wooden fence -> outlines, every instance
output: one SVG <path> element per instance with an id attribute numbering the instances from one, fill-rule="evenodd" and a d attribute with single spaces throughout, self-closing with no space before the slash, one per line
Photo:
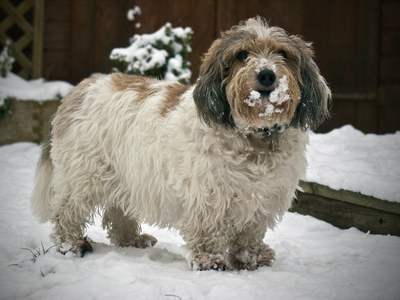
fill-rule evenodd
<path id="1" fill-rule="evenodd" d="M 21 76 L 27 78 L 39 78 L 42 74 L 43 37 L 44 13 L 44 0 L 0 0 L 0 40 L 2 45 L 5 45 L 7 39 L 12 42 L 11 49 L 16 61 L 13 72 L 17 72 Z"/>
<path id="2" fill-rule="evenodd" d="M 282 26 L 290 32 L 300 34 L 307 40 L 313 41 L 319 66 L 334 92 L 334 102 L 331 119 L 322 126 L 321 131 L 326 131 L 344 124 L 351 124 L 365 132 L 387 133 L 400 129 L 400 33 L 400 1 L 390 0 L 351 0 L 347 1 L 291 0 L 274 1 L 270 0 L 165 0 L 161 1 L 151 0 L 45 0 L 44 52 L 44 65 L 43 70 L 45 78 L 67 80 L 75 83 L 94 72 L 109 72 L 111 67 L 108 58 L 111 48 L 129 45 L 128 40 L 134 33 L 152 32 L 168 21 L 177 26 L 191 26 L 194 31 L 192 60 L 194 77 L 196 78 L 201 56 L 220 32 L 244 19 L 257 15 L 265 16 L 272 25 Z M 133 22 L 129 22 L 126 17 L 127 10 L 138 4 L 142 10 L 142 15 Z M 140 28 L 134 27 L 137 22 L 141 24 Z"/>

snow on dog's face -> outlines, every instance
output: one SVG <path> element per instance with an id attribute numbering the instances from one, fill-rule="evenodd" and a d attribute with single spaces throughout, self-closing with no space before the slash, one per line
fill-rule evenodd
<path id="1" fill-rule="evenodd" d="M 206 54 L 200 70 L 200 76 L 194 91 L 194 99 L 201 116 L 209 125 L 220 124 L 225 126 L 243 128 L 273 128 L 285 126 L 291 126 L 305 128 L 316 128 L 328 115 L 328 104 L 330 97 L 330 91 L 316 64 L 312 59 L 313 53 L 312 47 L 297 36 L 289 35 L 280 27 L 269 27 L 263 19 L 258 17 L 233 27 L 222 35 L 222 37 L 214 42 Z"/>

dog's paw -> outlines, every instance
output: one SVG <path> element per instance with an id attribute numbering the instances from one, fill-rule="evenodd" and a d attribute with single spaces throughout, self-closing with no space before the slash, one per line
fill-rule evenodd
<path id="1" fill-rule="evenodd" d="M 151 235 L 147 234 L 141 234 L 137 240 L 136 239 L 133 246 L 137 248 L 143 248 L 152 247 L 157 243 L 157 239 Z"/>
<path id="2" fill-rule="evenodd" d="M 192 269 L 192 270 L 199 271 L 212 270 L 223 271 L 228 269 L 227 265 L 223 256 L 220 254 L 198 253 L 199 254 L 194 254 L 192 258 L 191 259 L 190 265 Z"/>
<path id="3" fill-rule="evenodd" d="M 91 252 L 93 252 L 93 248 L 91 242 L 92 242 L 89 238 L 85 237 L 83 239 L 79 240 L 78 240 L 71 245 L 72 244 L 62 243 L 57 249 L 57 251 L 64 255 L 67 255 L 68 253 L 72 253 L 81 257 L 83 257 L 86 253 Z"/>
<path id="4" fill-rule="evenodd" d="M 229 259 L 229 263 L 234 269 L 245 270 L 254 270 L 262 266 L 271 266 L 274 260 L 274 251 L 267 245 L 263 245 L 258 248 L 249 250 L 250 249 L 241 249 L 234 253 L 230 255 Z"/>
<path id="5" fill-rule="evenodd" d="M 229 263 L 234 269 L 241 270 L 245 269 L 246 270 L 253 270 L 257 269 L 258 266 L 257 261 L 257 256 L 255 253 L 251 252 L 246 249 L 240 249 L 240 250 L 233 254 L 229 256 Z"/>
<path id="6" fill-rule="evenodd" d="M 275 254 L 274 250 L 267 245 L 263 245 L 262 249 L 258 252 L 257 257 L 257 265 L 260 266 L 272 266 L 273 263 L 275 259 Z"/>

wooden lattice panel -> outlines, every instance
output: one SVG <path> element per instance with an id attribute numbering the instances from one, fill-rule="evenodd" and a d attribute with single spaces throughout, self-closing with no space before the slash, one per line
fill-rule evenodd
<path id="1" fill-rule="evenodd" d="M 42 64 L 43 31 L 44 0 L 0 0 L 0 41 L 3 46 L 8 38 L 12 43 L 11 49 L 16 60 L 15 68 L 13 71 L 26 78 L 36 78 L 41 76 Z"/>

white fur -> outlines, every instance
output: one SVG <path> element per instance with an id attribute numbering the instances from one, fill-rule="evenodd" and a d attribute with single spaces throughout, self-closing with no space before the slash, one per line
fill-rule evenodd
<path id="1" fill-rule="evenodd" d="M 262 18 L 254 18 L 234 27 L 211 46 L 200 69 L 200 79 L 181 96 L 177 96 L 183 89 L 175 83 L 114 74 L 106 76 L 95 76 L 85 80 L 65 97 L 52 123 L 50 156 L 45 151 L 39 164 L 32 206 L 42 220 L 50 220 L 55 226 L 54 234 L 58 242 L 70 242 L 76 249 L 90 246 L 84 236 L 85 226 L 99 210 L 104 210 L 103 225 L 108 231 L 111 241 L 120 246 L 146 247 L 155 243 L 154 237 L 140 233 L 140 222 L 179 229 L 192 254 L 190 260 L 192 267 L 200 269 L 252 269 L 272 263 L 274 253 L 263 241 L 267 228 L 273 228 L 292 203 L 299 179 L 304 175 L 306 166 L 305 149 L 308 138 L 306 128 L 310 125 L 316 126 L 328 115 L 327 106 L 330 91 L 312 58 L 312 50 L 298 37 L 290 36 L 281 28 L 268 26 Z M 296 96 L 290 104 L 288 111 L 276 110 L 270 126 L 254 126 L 251 115 L 242 114 L 241 105 L 249 108 L 242 97 L 253 80 L 239 70 L 233 78 L 220 73 L 226 65 L 225 58 L 219 54 L 232 47 L 247 43 L 237 40 L 236 31 L 248 31 L 261 41 L 271 39 L 280 41 L 299 59 L 302 78 L 292 78 L 287 92 Z M 284 122 L 293 126 L 281 132 L 262 131 L 280 123 L 282 117 L 287 117 Z M 265 59 L 272 54 L 282 65 L 285 61 L 271 51 L 265 42 L 266 49 L 260 49 L 260 55 Z M 309 106 L 297 106 L 300 100 Z M 305 99 L 296 99 L 301 94 Z"/>
<path id="2" fill-rule="evenodd" d="M 305 171 L 306 161 L 304 153 L 307 140 L 307 133 L 299 129 L 290 128 L 279 136 L 276 151 L 253 149 L 247 138 L 234 130 L 208 127 L 199 120 L 192 96 L 193 87 L 185 93 L 177 106 L 165 116 L 160 116 L 160 109 L 164 104 L 163 100 L 170 83 L 166 82 L 156 82 L 158 92 L 146 99 L 139 99 L 133 90 L 113 92 L 110 76 L 98 79 L 89 86 L 79 109 L 72 112 L 70 126 L 60 135 L 56 135 L 61 117 L 58 113 L 53 122 L 51 158 L 53 170 L 49 170 L 49 161 L 43 161 L 38 172 L 38 179 L 33 197 L 33 207 L 42 220 L 47 219 L 62 223 L 60 231 L 66 235 L 60 239 L 72 242 L 83 234 L 74 228 L 73 223 L 85 224 L 98 208 L 120 207 L 129 218 L 145 222 L 179 229 L 193 252 L 225 253 L 236 243 L 242 234 L 262 240 L 267 227 L 272 228 L 289 207 L 294 196 L 298 181 Z"/>
<path id="3" fill-rule="evenodd" d="M 49 160 L 40 160 L 37 169 L 35 176 L 35 188 L 32 195 L 32 211 L 34 215 L 38 216 L 39 220 L 43 222 L 47 221 L 50 217 L 50 207 L 52 199 L 52 187 L 50 186 L 51 182 L 52 174 L 52 162 Z"/>

